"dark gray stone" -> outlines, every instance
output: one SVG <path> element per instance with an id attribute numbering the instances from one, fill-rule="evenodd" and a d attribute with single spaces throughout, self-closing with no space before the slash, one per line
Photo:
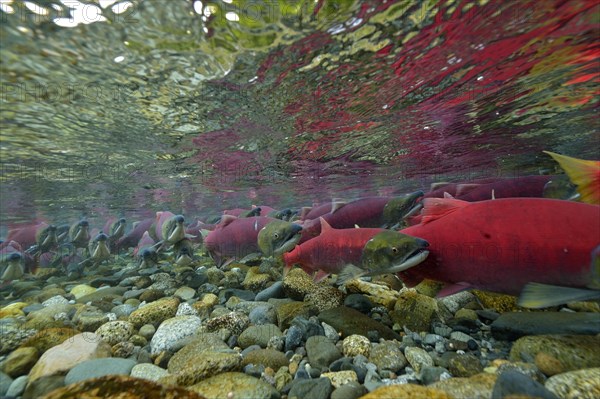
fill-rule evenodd
<path id="1" fill-rule="evenodd" d="M 343 339 L 347 336 L 355 334 L 367 336 L 368 332 L 372 330 L 377 331 L 382 338 L 390 340 L 395 339 L 400 341 L 401 337 L 391 329 L 383 324 L 356 310 L 345 306 L 342 306 L 337 308 L 326 310 L 322 312 L 318 315 L 319 320 L 328 324 L 343 334 Z"/>
<path id="2" fill-rule="evenodd" d="M 54 390 L 61 387 L 65 385 L 64 381 L 65 377 L 63 376 L 50 376 L 48 377 L 42 377 L 28 384 L 22 397 L 24 399 L 37 399 L 42 397 Z"/>
<path id="3" fill-rule="evenodd" d="M 331 393 L 333 388 L 329 379 L 327 378 L 317 378 L 308 380 L 302 379 L 294 381 L 291 389 L 288 395 L 288 399 L 328 399 Z"/>
<path id="4" fill-rule="evenodd" d="M 424 385 L 428 385 L 438 381 L 440 381 L 440 377 L 445 373 L 449 376 L 451 375 L 448 370 L 442 367 L 425 366 L 421 370 L 421 381 Z"/>
<path id="5" fill-rule="evenodd" d="M 285 297 L 283 289 L 283 281 L 277 281 L 269 287 L 263 290 L 256 294 L 255 301 L 266 301 L 271 298 L 283 298 Z"/>
<path id="6" fill-rule="evenodd" d="M 523 374 L 516 371 L 509 370 L 500 374 L 495 383 L 492 394 L 492 399 L 501 399 L 510 395 L 520 395 L 545 399 L 559 399 L 556 395 L 547 389 L 542 384 Z"/>
<path id="7" fill-rule="evenodd" d="M 284 351 L 293 350 L 301 344 L 303 337 L 303 332 L 301 328 L 296 325 L 292 325 L 286 333 Z"/>
<path id="8" fill-rule="evenodd" d="M 513 312 L 500 315 L 491 325 L 492 336 L 497 339 L 502 340 L 515 340 L 523 336 L 530 335 L 560 334 L 563 335 L 594 335 L 600 333 L 600 318 L 597 313 L 590 313 L 580 312 L 576 313 L 564 312 Z"/>
<path id="9" fill-rule="evenodd" d="M 331 395 L 331 399 L 356 399 L 366 394 L 367 390 L 359 383 L 355 381 L 352 381 L 334 390 Z"/>
<path id="10" fill-rule="evenodd" d="M 233 295 L 243 300 L 248 301 L 255 301 L 255 293 L 251 291 L 233 288 L 227 288 L 218 293 L 219 299 L 221 304 L 226 303 Z"/>
<path id="11" fill-rule="evenodd" d="M 93 378 L 103 377 L 102 376 L 115 374 L 120 375 L 129 375 L 132 368 L 136 365 L 136 361 L 130 359 L 112 358 L 102 358 L 98 359 L 93 359 L 82 362 L 73 367 L 67 374 L 64 381 L 66 385 Z"/>
<path id="12" fill-rule="evenodd" d="M 345 298 L 344 302 L 344 306 L 360 311 L 361 313 L 368 314 L 374 306 L 374 305 L 368 298 L 361 294 L 350 294 Z"/>
<path id="13" fill-rule="evenodd" d="M 323 336 L 312 336 L 307 341 L 305 345 L 309 362 L 310 362 L 311 366 L 322 368 L 328 367 L 332 362 L 342 357 L 341 353 L 331 340 Z"/>
<path id="14" fill-rule="evenodd" d="M 0 396 L 4 396 L 8 390 L 13 381 L 13 379 L 8 375 L 2 372 L 0 372 Z"/>

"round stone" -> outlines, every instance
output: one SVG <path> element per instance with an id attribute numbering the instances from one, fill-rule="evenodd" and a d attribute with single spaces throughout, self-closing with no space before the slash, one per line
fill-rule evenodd
<path id="1" fill-rule="evenodd" d="M 357 355 L 362 355 L 366 357 L 370 356 L 371 344 L 369 339 L 363 336 L 354 334 L 347 337 L 342 341 L 342 351 L 345 356 L 349 357 L 353 357 Z"/>

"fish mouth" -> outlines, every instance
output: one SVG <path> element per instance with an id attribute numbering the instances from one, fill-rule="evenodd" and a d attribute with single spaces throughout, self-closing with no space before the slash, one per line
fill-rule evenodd
<path id="1" fill-rule="evenodd" d="M 389 272 L 395 273 L 404 271 L 408 269 L 418 265 L 427 259 L 430 252 L 427 248 L 429 247 L 429 243 L 425 240 L 416 237 L 418 247 L 411 252 L 407 255 L 401 263 L 394 265 L 389 269 Z"/>
<path id="2" fill-rule="evenodd" d="M 418 202 L 404 215 L 404 219 L 414 216 L 420 212 L 423 207 L 423 206 L 422 202 Z"/>
<path id="3" fill-rule="evenodd" d="M 185 229 L 183 223 L 183 222 L 181 222 L 181 224 L 178 220 L 176 226 L 171 233 L 167 238 L 167 242 L 174 243 L 179 241 L 185 237 Z"/>
<path id="4" fill-rule="evenodd" d="M 297 244 L 301 238 L 302 227 L 298 224 L 293 224 L 288 235 L 286 240 L 279 246 L 273 252 L 275 256 L 279 256 L 286 252 L 291 251 Z"/>

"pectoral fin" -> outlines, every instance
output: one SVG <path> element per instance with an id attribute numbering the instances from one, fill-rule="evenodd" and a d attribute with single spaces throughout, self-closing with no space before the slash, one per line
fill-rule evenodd
<path id="1" fill-rule="evenodd" d="M 349 264 L 344 267 L 338 275 L 337 280 L 339 284 L 343 284 L 350 280 L 366 275 L 366 271 L 352 264 Z"/>
<path id="2" fill-rule="evenodd" d="M 596 299 L 600 299 L 600 290 L 591 290 L 587 289 L 558 286 L 536 283 L 529 283 L 523 288 L 517 304 L 520 306 L 528 308 L 543 308 L 567 303 L 577 301 L 582 301 Z"/>
<path id="3" fill-rule="evenodd" d="M 473 288 L 471 285 L 465 282 L 459 282 L 461 283 L 457 283 L 444 286 L 437 294 L 436 297 L 440 298 L 455 294 L 469 289 Z"/>

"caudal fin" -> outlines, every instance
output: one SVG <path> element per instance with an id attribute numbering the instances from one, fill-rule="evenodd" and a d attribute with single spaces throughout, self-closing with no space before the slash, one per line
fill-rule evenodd
<path id="1" fill-rule="evenodd" d="M 547 151 L 542 151 L 551 156 L 564 170 L 573 184 L 577 185 L 577 190 L 581 196 L 580 199 L 583 202 L 598 205 L 600 205 L 600 161 L 584 160 L 579 159 Z"/>
<path id="2" fill-rule="evenodd" d="M 576 301 L 582 301 L 600 298 L 600 290 L 593 290 L 576 288 L 550 285 L 537 283 L 528 283 L 523 289 L 518 301 L 518 305 L 523 307 L 535 309 L 549 307 Z"/>

